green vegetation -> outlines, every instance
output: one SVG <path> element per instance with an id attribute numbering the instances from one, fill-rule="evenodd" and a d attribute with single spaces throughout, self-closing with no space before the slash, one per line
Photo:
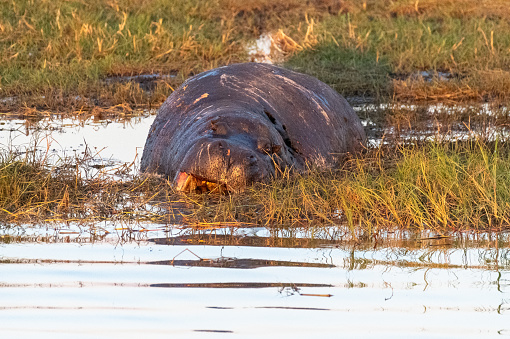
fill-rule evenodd
<path id="1" fill-rule="evenodd" d="M 93 106 L 108 107 L 116 105 L 157 105 L 188 76 L 224 64 L 250 60 L 245 46 L 263 33 L 273 33 L 274 46 L 280 50 L 286 66 L 317 76 L 346 96 L 365 95 L 384 100 L 471 100 L 492 99 L 507 100 L 510 87 L 510 13 L 506 1 L 450 0 L 438 2 L 431 0 L 343 0 L 286 1 L 194 0 L 185 1 L 165 0 L 137 0 L 49 1 L 21 0 L 0 2 L 0 97 L 12 98 L 1 102 L 4 111 L 25 106 L 65 111 L 86 109 Z M 108 77 L 140 74 L 173 75 L 161 78 L 147 86 L 141 80 L 109 81 Z M 447 72 L 449 80 L 444 82 L 437 72 Z M 431 81 L 420 76 L 419 71 L 429 72 Z"/>
<path id="2" fill-rule="evenodd" d="M 0 56 L 2 65 L 0 69 L 1 91 L 0 96 L 17 96 L 28 106 L 34 105 L 55 109 L 90 105 L 89 99 L 98 99 L 101 106 L 120 104 L 147 104 L 151 101 L 160 102 L 171 92 L 171 88 L 193 73 L 241 59 L 236 57 L 242 47 L 230 35 L 230 28 L 213 18 L 207 19 L 200 1 L 43 1 L 25 0 L 27 1 L 0 2 Z M 118 83 L 111 84 L 104 81 L 107 76 L 157 73 L 172 74 L 177 77 L 155 85 L 154 93 L 145 93 L 136 82 Z"/>
<path id="3" fill-rule="evenodd" d="M 3 149 L 0 153 L 0 219 L 3 224 L 40 222 L 91 222 L 105 220 L 153 220 L 163 218 L 162 213 L 158 214 L 157 204 L 153 199 L 166 195 L 167 184 L 164 180 L 152 178 L 132 178 L 128 180 L 114 180 L 110 177 L 99 175 L 89 177 L 84 174 L 86 155 L 80 159 L 61 159 L 54 164 L 47 154 L 43 154 L 36 150 L 36 144 L 25 150 Z M 147 202 L 151 199 L 154 204 L 153 208 L 149 208 Z"/>
<path id="4" fill-rule="evenodd" d="M 395 136 L 423 132 L 420 126 L 431 119 L 442 120 L 437 129 L 464 129 L 508 125 L 508 111 L 501 110 L 491 116 L 481 114 L 479 106 L 459 106 L 459 112 L 432 114 L 425 109 L 404 109 L 402 102 L 491 102 L 492 106 L 508 105 L 510 89 L 510 11 L 507 0 L 342 0 L 289 0 L 276 2 L 268 0 L 90 0 L 20 0 L 0 2 L 0 113 L 32 114 L 36 109 L 68 114 L 88 112 L 98 118 L 140 107 L 156 107 L 189 76 L 221 65 L 251 60 L 246 47 L 263 33 L 271 33 L 276 58 L 287 67 L 316 76 L 347 97 L 359 96 L 394 105 L 387 109 L 358 112 L 381 128 L 393 129 Z M 391 229 L 434 229 L 441 233 L 466 229 L 499 231 L 510 227 L 510 148 L 505 141 L 489 142 L 495 138 L 468 142 L 399 143 L 392 138 L 393 145 L 369 149 L 363 156 L 351 159 L 339 170 L 323 171 L 312 169 L 305 176 L 285 172 L 271 184 L 255 186 L 238 195 L 183 195 L 175 193 L 162 179 L 139 177 L 116 181 L 102 177 L 84 178 L 80 173 L 80 159 L 66 160 L 51 167 L 45 157 L 30 151 L 2 150 L 0 160 L 0 221 L 7 223 L 82 220 L 162 220 L 197 225 L 216 223 L 250 223 L 288 227 L 348 224 L 353 233 L 370 237 Z M 148 209 L 148 203 L 169 208 Z M 153 73 L 153 78 L 135 77 Z"/>
<path id="5" fill-rule="evenodd" d="M 292 57 L 288 63 L 302 71 L 323 78 L 341 93 L 352 94 L 364 94 L 391 97 L 395 100 L 419 99 L 438 100 L 477 100 L 490 98 L 507 99 L 510 82 L 510 47 L 509 22 L 510 12 L 505 1 L 423 1 L 345 1 L 345 14 L 323 19 L 314 31 L 318 41 L 316 46 Z M 432 81 L 428 82 L 418 75 L 421 70 L 430 73 Z M 450 80 L 442 82 L 437 72 L 447 73 Z"/>
<path id="6" fill-rule="evenodd" d="M 3 160 L 0 167 L 0 208 L 2 220 L 9 222 L 49 221 L 146 220 L 176 222 L 199 226 L 246 223 L 282 227 L 319 227 L 323 225 L 348 225 L 353 233 L 371 237 L 396 228 L 414 230 L 432 229 L 442 233 L 464 230 L 497 231 L 508 229 L 510 222 L 510 149 L 506 143 L 496 142 L 459 141 L 450 143 L 431 142 L 421 146 L 380 147 L 370 150 L 363 156 L 350 159 L 339 169 L 324 171 L 311 168 L 306 175 L 283 173 L 274 182 L 252 186 L 243 194 L 229 195 L 207 195 L 181 194 L 173 191 L 164 180 L 152 178 L 133 178 L 124 182 L 98 178 L 87 179 L 81 176 L 77 165 L 73 166 L 69 163 L 50 168 L 43 157 L 34 162 L 30 157 L 13 157 Z M 148 208 L 147 202 L 157 205 L 163 203 L 165 208 Z"/>
<path id="7" fill-rule="evenodd" d="M 497 142 L 485 144 L 473 141 L 448 144 L 433 143 L 422 146 L 402 146 L 395 148 L 381 148 L 371 151 L 365 156 L 349 160 L 342 169 L 326 172 L 311 169 L 306 175 L 285 175 L 269 185 L 257 185 L 244 195 L 223 197 L 220 202 L 212 205 L 198 204 L 193 217 L 211 221 L 230 220 L 289 226 L 310 226 L 348 224 L 354 235 L 356 230 L 366 232 L 371 236 L 382 231 L 390 231 L 396 229 L 432 229 L 442 233 L 463 230 L 499 230 L 507 228 L 510 223 L 510 148 Z"/>

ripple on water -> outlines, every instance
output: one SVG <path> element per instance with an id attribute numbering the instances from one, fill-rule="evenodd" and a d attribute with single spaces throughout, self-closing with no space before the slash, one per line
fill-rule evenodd
<path id="1" fill-rule="evenodd" d="M 508 333 L 508 316 L 510 309 L 510 278 L 507 246 L 494 250 L 476 246 L 475 236 L 458 243 L 451 239 L 442 246 L 428 246 L 431 241 L 442 241 L 438 238 L 423 238 L 418 245 L 403 247 L 361 248 L 347 244 L 327 242 L 319 246 L 273 247 L 234 245 L 226 240 L 209 244 L 205 242 L 157 242 L 151 240 L 186 236 L 191 239 L 190 232 L 166 225 L 141 225 L 132 231 L 141 236 L 127 241 L 119 232 L 126 232 L 127 227 L 118 228 L 114 224 L 101 226 L 109 232 L 100 242 L 92 239 L 84 232 L 65 232 L 64 226 L 58 229 L 23 228 L 26 238 L 0 243 L 0 336 L 5 337 L 66 337 L 70 335 L 88 338 L 115 337 L 163 336 L 198 337 L 224 335 L 240 337 L 259 337 L 268 333 L 273 336 L 307 338 L 319 335 L 373 338 L 419 337 L 495 337 Z M 269 231 L 263 228 L 249 228 L 238 232 L 245 237 L 269 237 Z M 4 231 L 2 236 L 15 236 L 16 230 Z M 47 239 L 45 243 L 34 241 L 37 237 Z M 44 238 L 45 233 L 53 238 Z"/>

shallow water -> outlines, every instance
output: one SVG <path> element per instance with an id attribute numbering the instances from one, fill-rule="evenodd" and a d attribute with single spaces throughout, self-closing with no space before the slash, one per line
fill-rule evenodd
<path id="1" fill-rule="evenodd" d="M 13 119 L 0 119 L 0 150 L 11 149 L 22 152 L 36 148 L 40 156 L 47 157 L 52 163 L 58 163 L 65 159 L 80 159 L 85 168 L 91 171 L 87 175 L 107 174 L 115 171 L 118 166 L 129 166 L 132 175 L 138 172 L 140 159 L 149 129 L 155 117 L 156 111 L 141 112 L 137 117 L 112 119 L 98 119 L 94 117 L 82 118 L 63 118 L 59 116 L 50 116 L 37 120 Z M 510 111 L 505 107 L 493 107 L 489 104 L 456 106 L 451 106 L 439 103 L 425 106 L 406 104 L 374 104 L 361 101 L 352 107 L 362 118 L 362 122 L 367 133 L 369 146 L 376 147 L 382 143 L 411 142 L 428 140 L 449 141 L 472 139 L 489 140 L 507 140 L 510 134 L 509 127 Z M 394 116 L 399 114 L 405 116 L 414 116 L 414 120 L 393 125 L 374 121 L 382 115 Z M 467 115 L 469 122 L 464 121 Z M 475 116 L 482 120 L 476 120 Z"/>
<path id="2" fill-rule="evenodd" d="M 496 241 L 487 235 L 447 238 L 430 238 L 424 235 L 399 241 L 375 247 L 371 244 L 363 246 L 325 239 L 301 233 L 299 240 L 285 240 L 264 228 L 226 229 L 197 232 L 173 226 L 152 224 L 130 225 L 101 223 L 93 225 L 26 226 L 14 228 L 0 227 L 0 338 L 112 338 L 164 337 L 203 338 L 230 336 L 244 338 L 266 335 L 285 338 L 337 337 L 360 338 L 453 338 L 510 336 L 510 258 L 508 235 Z M 67 157 L 81 157 L 88 153 L 92 165 L 104 165 L 103 172 L 122 164 L 134 164 L 130 167 L 134 173 L 154 115 L 148 114 L 126 121 L 60 119 L 48 118 L 33 123 L 22 120 L 4 120 L 0 126 L 0 144 L 16 148 L 37 140 L 39 153 L 51 155 L 53 161 Z M 330 234 L 342 234 L 337 230 L 331 230 Z"/>
<path id="3" fill-rule="evenodd" d="M 64 118 L 48 117 L 35 121 L 31 121 L 23 119 L 6 119 L 0 120 L 0 148 L 13 150 L 20 152 L 37 149 L 39 157 L 46 157 L 52 163 L 57 164 L 65 159 L 85 159 L 88 169 L 101 168 L 105 173 L 121 165 L 132 164 L 131 169 L 133 173 L 137 171 L 144 144 L 150 127 L 155 117 L 155 112 L 146 112 L 137 117 L 126 119 L 108 119 L 100 120 L 92 118 Z"/>
<path id="4" fill-rule="evenodd" d="M 320 336 L 378 338 L 414 338 L 491 337 L 510 336 L 510 255 L 506 237 L 498 243 L 507 247 L 496 249 L 472 247 L 473 242 L 463 242 L 464 247 L 459 247 L 450 240 L 424 239 L 415 247 L 382 247 L 370 249 L 326 242 L 316 247 L 274 247 L 210 245 L 207 240 L 215 237 L 209 232 L 196 233 L 163 225 L 140 225 L 133 228 L 102 224 L 97 226 L 105 233 L 101 240 L 91 235 L 90 228 L 77 227 L 4 229 L 1 234 L 0 261 L 0 337 L 5 338 L 67 338 L 71 335 L 78 338 L 145 337 L 218 337 L 224 335 L 235 337 L 259 337 L 263 335 L 305 338 Z M 160 240 L 180 237 L 203 239 L 202 244 L 168 245 Z M 266 237 L 271 235 L 263 227 L 233 231 L 248 237 Z M 229 233 L 233 230 L 215 230 L 214 234 Z"/>

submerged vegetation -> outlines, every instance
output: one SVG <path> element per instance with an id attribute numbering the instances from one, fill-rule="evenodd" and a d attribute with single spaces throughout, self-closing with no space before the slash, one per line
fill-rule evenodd
<path id="1" fill-rule="evenodd" d="M 324 170 L 311 169 L 305 176 L 286 172 L 269 184 L 259 184 L 238 195 L 184 195 L 176 193 L 163 179 L 139 176 L 116 180 L 100 174 L 91 178 L 82 174 L 83 159 L 64 159 L 55 164 L 35 151 L 5 149 L 0 151 L 0 220 L 1 224 L 40 222 L 79 222 L 107 220 L 144 220 L 212 226 L 222 223 L 248 223 L 280 227 L 334 225 L 347 224 L 355 235 L 360 231 L 369 237 L 394 229 L 431 229 L 443 233 L 468 229 L 500 231 L 510 228 L 510 147 L 504 138 L 481 138 L 461 141 L 451 138 L 429 142 L 409 142 L 424 131 L 416 127 L 425 124 L 441 133 L 455 129 L 467 130 L 508 125 L 508 110 L 502 109 L 491 117 L 465 102 L 490 102 L 493 107 L 506 107 L 510 98 L 510 11 L 507 0 L 365 0 L 287 0 L 283 1 L 197 0 L 135 0 L 47 1 L 0 1 L 0 112 L 32 114 L 36 109 L 67 114 L 88 112 L 95 117 L 157 106 L 189 76 L 221 65 L 254 60 L 247 47 L 265 33 L 272 39 L 271 57 L 286 67 L 316 76 L 352 101 L 386 102 L 394 108 L 357 111 L 381 135 L 370 135 L 373 139 L 383 137 L 382 145 L 370 147 L 365 154 L 350 159 L 338 169 Z M 464 108 L 455 114 L 431 114 L 425 109 L 405 110 L 401 104 L 418 101 L 450 103 L 462 103 Z M 407 134 L 407 141 L 383 139 L 385 130 Z"/>

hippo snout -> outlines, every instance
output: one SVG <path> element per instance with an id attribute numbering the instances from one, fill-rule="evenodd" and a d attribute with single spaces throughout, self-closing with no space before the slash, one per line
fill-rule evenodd
<path id="1" fill-rule="evenodd" d="M 176 174 L 174 180 L 175 186 L 178 190 L 185 191 L 191 191 L 195 190 L 204 191 L 210 191 L 214 189 L 219 189 L 234 192 L 241 192 L 246 186 L 256 182 L 264 181 L 268 174 L 274 172 L 271 169 L 271 163 L 253 150 L 231 142 L 221 139 L 219 140 L 207 140 L 203 142 L 197 147 L 190 149 Z"/>

